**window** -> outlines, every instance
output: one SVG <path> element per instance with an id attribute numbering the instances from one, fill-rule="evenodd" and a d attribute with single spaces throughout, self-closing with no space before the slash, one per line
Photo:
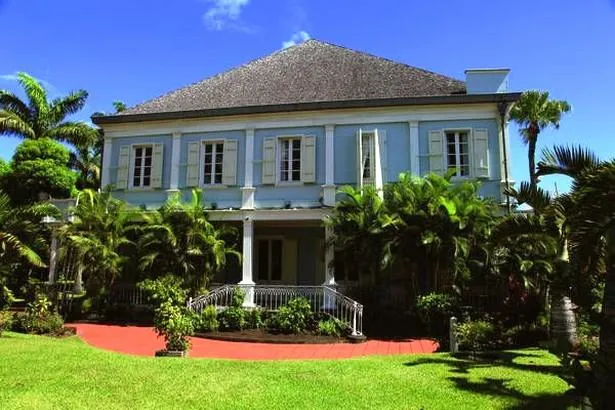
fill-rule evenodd
<path id="1" fill-rule="evenodd" d="M 282 182 L 286 182 L 301 181 L 301 138 L 284 138 L 279 141 L 280 147 L 280 168 L 279 180 Z"/>
<path id="2" fill-rule="evenodd" d="M 460 131 L 458 132 L 446 132 L 447 160 L 447 166 L 448 170 L 454 170 L 454 176 L 462 177 L 466 177 L 470 175 L 469 152 L 469 139 L 467 131 Z"/>
<path id="3" fill-rule="evenodd" d="M 153 146 L 151 145 L 133 146 L 133 157 L 134 159 L 132 169 L 132 187 L 141 188 L 150 187 L 151 183 L 152 161 Z"/>
<path id="4" fill-rule="evenodd" d="M 223 170 L 223 160 L 224 142 L 203 142 L 204 149 L 203 168 L 202 180 L 204 185 L 209 185 L 222 184 Z"/>
<path id="5" fill-rule="evenodd" d="M 375 179 L 375 132 L 373 131 L 369 132 L 361 131 L 360 137 L 361 139 L 360 172 L 363 184 L 369 184 L 374 183 Z"/>
<path id="6" fill-rule="evenodd" d="M 282 278 L 282 239 L 262 239 L 257 241 L 257 276 L 259 280 L 266 281 L 280 281 Z"/>

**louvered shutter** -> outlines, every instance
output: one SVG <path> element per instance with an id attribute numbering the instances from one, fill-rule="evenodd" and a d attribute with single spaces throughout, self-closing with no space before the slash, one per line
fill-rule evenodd
<path id="1" fill-rule="evenodd" d="M 131 145 L 124 145 L 120 147 L 119 153 L 117 170 L 116 179 L 116 189 L 127 189 L 128 185 L 129 169 L 130 159 L 130 155 Z"/>
<path id="2" fill-rule="evenodd" d="M 474 177 L 479 178 L 489 178 L 489 162 L 488 139 L 488 129 L 475 129 L 473 132 L 473 157 Z"/>
<path id="3" fill-rule="evenodd" d="M 164 147 L 162 143 L 153 144 L 152 151 L 152 165 L 151 188 L 162 188 L 163 161 L 164 163 L 163 154 L 163 147 Z"/>
<path id="4" fill-rule="evenodd" d="M 442 131 L 438 130 L 429 131 L 428 136 L 429 158 L 429 171 L 436 174 L 443 175 L 445 170 L 444 165 L 443 146 L 443 142 Z"/>
<path id="5" fill-rule="evenodd" d="M 312 135 L 302 136 L 301 143 L 301 181 L 304 183 L 316 183 L 316 137 Z"/>
<path id="6" fill-rule="evenodd" d="M 186 170 L 186 187 L 195 187 L 199 185 L 199 177 L 200 171 L 199 167 L 200 159 L 200 142 L 189 142 L 188 145 L 188 150 Z"/>
<path id="7" fill-rule="evenodd" d="M 237 184 L 236 180 L 237 168 L 237 153 L 238 149 L 237 140 L 225 140 L 223 150 L 223 168 L 222 183 L 223 185 L 232 186 Z"/>
<path id="8" fill-rule="evenodd" d="M 262 184 L 275 184 L 275 175 L 276 145 L 276 137 L 268 137 L 264 138 L 263 145 L 262 176 Z"/>

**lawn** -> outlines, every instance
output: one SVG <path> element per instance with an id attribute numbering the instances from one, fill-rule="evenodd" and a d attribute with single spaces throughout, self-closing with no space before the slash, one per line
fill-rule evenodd
<path id="1" fill-rule="evenodd" d="M 445 354 L 413 356 L 382 356 L 340 360 L 246 362 L 242 361 L 132 357 L 95 349 L 75 337 L 59 339 L 10 333 L 0 338 L 0 409 L 58 409 L 62 408 L 149 409 L 185 408 L 250 409 L 356 408 L 363 409 L 489 409 L 512 408 L 563 409 L 571 403 L 572 398 L 563 394 L 569 387 L 557 375 L 560 369 L 555 358 L 544 351 L 533 349 L 505 352 L 495 364 L 454 359 Z"/>

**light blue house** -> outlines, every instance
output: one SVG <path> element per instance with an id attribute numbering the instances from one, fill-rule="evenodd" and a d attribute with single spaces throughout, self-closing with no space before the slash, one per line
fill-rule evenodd
<path id="1" fill-rule="evenodd" d="M 141 104 L 119 114 L 92 118 L 105 132 L 102 184 L 114 186 L 114 195 L 135 205 L 155 209 L 176 192 L 188 199 L 194 187 L 201 188 L 213 220 L 236 224 L 243 233 L 243 264 L 228 269 L 215 280 L 223 283 L 310 285 L 348 284 L 358 279 L 329 267 L 334 255 L 324 247 L 327 234 L 321 223 L 335 204 L 337 189 L 344 185 L 382 185 L 395 180 L 402 171 L 418 175 L 455 169 L 456 178 L 480 179 L 482 195 L 503 201 L 502 189 L 508 184 L 507 133 L 502 117 L 520 94 L 507 92 L 509 69 L 488 69 L 466 70 L 466 82 L 313 39 Z"/>

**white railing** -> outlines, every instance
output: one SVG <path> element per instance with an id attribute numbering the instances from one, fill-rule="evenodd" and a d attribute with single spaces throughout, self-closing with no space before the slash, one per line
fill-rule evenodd
<path id="1" fill-rule="evenodd" d="M 208 294 L 189 299 L 187 307 L 199 313 L 206 307 L 212 305 L 219 309 L 231 306 L 233 291 L 236 287 L 243 289 L 246 295 L 243 306 L 254 306 L 270 311 L 275 311 L 297 297 L 305 297 L 310 303 L 313 311 L 317 313 L 326 313 L 339 320 L 350 328 L 353 336 L 362 335 L 363 306 L 329 286 L 303 286 L 281 285 L 224 285 L 214 289 Z"/>

